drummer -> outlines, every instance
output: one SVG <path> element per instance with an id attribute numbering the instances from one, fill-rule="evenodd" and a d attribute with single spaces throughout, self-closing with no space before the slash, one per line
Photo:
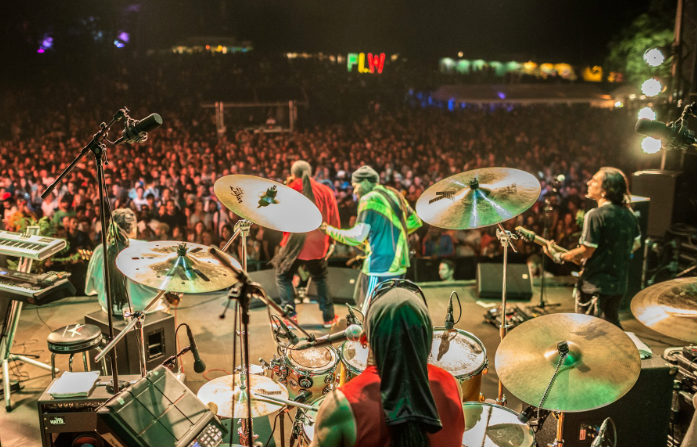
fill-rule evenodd
<path id="1" fill-rule="evenodd" d="M 432 345 L 432 324 L 425 301 L 416 293 L 408 289 L 395 287 L 378 296 L 371 305 L 365 320 L 367 334 L 363 336 L 363 342 L 369 342 L 370 352 L 367 369 L 345 385 L 327 395 L 317 415 L 312 446 L 328 445 L 355 446 L 461 446 L 464 429 L 464 420 L 459 387 L 453 376 L 444 370 L 426 362 Z"/>
<path id="2" fill-rule="evenodd" d="M 129 298 L 134 311 L 142 311 L 157 294 L 158 290 L 134 282 L 126 278 L 122 272 L 117 269 L 115 263 L 117 254 L 126 247 L 144 242 L 135 239 L 138 228 L 138 223 L 135 213 L 129 208 L 119 208 L 112 212 L 110 227 L 107 239 L 110 263 L 109 268 L 109 274 L 111 287 L 112 309 L 112 316 L 122 317 L 124 310 L 129 310 Z M 98 302 L 104 311 L 108 311 L 104 282 L 103 253 L 102 244 L 96 247 L 89 261 L 86 277 L 85 291 L 86 295 L 97 295 Z M 164 297 L 162 302 L 154 305 L 148 311 L 169 310 Z"/>

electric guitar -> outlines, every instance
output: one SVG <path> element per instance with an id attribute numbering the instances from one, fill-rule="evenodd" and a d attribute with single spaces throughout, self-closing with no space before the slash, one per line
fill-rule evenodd
<path id="1" fill-rule="evenodd" d="M 525 228 L 521 226 L 517 226 L 515 229 L 517 233 L 521 236 L 521 238 L 529 242 L 532 242 L 543 247 L 546 247 L 550 241 L 541 237 L 534 232 Z M 552 247 L 556 250 L 562 253 L 568 252 L 569 250 L 559 246 L 553 242 Z"/>

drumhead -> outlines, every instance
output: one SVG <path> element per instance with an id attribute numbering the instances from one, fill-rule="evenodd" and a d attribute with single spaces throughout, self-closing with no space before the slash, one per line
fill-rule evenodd
<path id="1" fill-rule="evenodd" d="M 462 404 L 465 417 L 465 431 L 463 435 L 463 446 L 470 446 L 475 445 L 485 447 L 531 447 L 535 445 L 534 433 L 531 427 L 520 421 L 517 413 L 507 408 L 494 404 L 474 402 L 466 402 Z"/>
<path id="2" fill-rule="evenodd" d="M 369 348 L 364 346 L 358 341 L 347 341 L 342 344 L 340 352 L 342 360 L 353 372 L 359 374 L 366 369 L 369 353 Z"/>
<path id="3" fill-rule="evenodd" d="M 439 367 L 444 369 L 457 378 L 479 374 L 488 364 L 486 349 L 481 341 L 471 333 L 458 329 L 454 329 L 448 332 L 441 328 L 433 330 L 433 340 L 431 352 L 429 355 L 428 362 Z M 445 333 L 446 338 L 443 337 Z"/>
<path id="4" fill-rule="evenodd" d="M 286 351 L 286 356 L 291 364 L 298 369 L 301 369 L 305 371 L 321 373 L 332 369 L 336 366 L 337 360 L 337 355 L 333 348 L 325 346 L 297 350 L 290 348 Z"/>

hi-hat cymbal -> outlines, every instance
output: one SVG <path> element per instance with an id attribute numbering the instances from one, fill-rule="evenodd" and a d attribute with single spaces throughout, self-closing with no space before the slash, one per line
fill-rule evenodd
<path id="1" fill-rule="evenodd" d="M 510 219 L 524 212 L 536 202 L 540 193 L 540 184 L 534 176 L 524 171 L 510 168 L 493 167 L 477 169 L 457 174 L 442 180 L 426 189 L 416 202 L 416 214 L 426 222 L 434 226 L 447 229 L 470 229 L 493 225 Z"/>
<path id="2" fill-rule="evenodd" d="M 538 406 L 543 395 L 554 374 L 560 356 L 557 347 L 559 342 L 567 342 L 569 353 L 559 371 L 546 399 L 541 408 L 566 412 L 577 412 L 600 408 L 617 400 L 632 388 L 638 378 L 641 367 L 639 352 L 633 342 L 621 329 L 602 319 L 583 314 L 569 313 L 557 313 L 534 318 L 511 330 L 498 347 L 495 358 L 496 372 L 507 389 L 525 403 Z"/>
<path id="3" fill-rule="evenodd" d="M 197 395 L 200 400 L 215 412 L 219 417 L 232 418 L 232 406 L 233 396 L 235 401 L 234 414 L 235 419 L 247 418 L 247 403 L 244 396 L 241 397 L 240 380 L 240 374 L 235 374 L 235 390 L 232 389 L 232 375 L 219 377 L 208 382 L 199 389 Z M 288 399 L 288 392 L 285 386 L 267 377 L 258 375 L 250 375 L 251 387 L 251 394 L 266 395 L 277 398 Z M 258 400 L 251 397 L 251 409 L 253 418 L 271 414 L 282 408 L 283 404 Z M 246 389 L 246 396 L 250 396 L 250 390 Z"/>
<path id="4" fill-rule="evenodd" d="M 187 243 L 175 241 L 155 241 L 151 242 L 131 241 L 130 245 L 119 253 L 116 259 L 116 265 L 121 272 L 134 282 L 160 290 L 191 294 L 211 292 L 227 288 L 238 282 L 237 274 L 221 263 L 215 256 L 210 253 L 210 247 L 201 244 Z M 218 251 L 222 256 L 226 256 L 231 264 L 239 271 L 243 271 L 238 261 L 228 255 Z"/>
<path id="5" fill-rule="evenodd" d="M 664 335 L 692 343 L 697 343 L 697 277 L 674 279 L 655 284 L 639 292 L 631 301 L 631 310 L 636 319 L 649 328 Z"/>
<path id="6" fill-rule="evenodd" d="M 229 209 L 239 216 L 254 223 L 267 228 L 294 233 L 304 233 L 317 229 L 322 222 L 322 216 L 316 205 L 302 194 L 289 187 L 277 182 L 259 177 L 248 175 L 230 175 L 219 178 L 215 183 L 214 188 L 216 198 Z"/>

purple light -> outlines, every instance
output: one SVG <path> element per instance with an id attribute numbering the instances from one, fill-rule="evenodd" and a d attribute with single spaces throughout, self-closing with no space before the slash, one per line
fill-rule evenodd
<path id="1" fill-rule="evenodd" d="M 118 48 L 122 48 L 125 47 L 125 44 L 122 42 L 118 40 L 114 40 L 113 44 Z"/>
<path id="2" fill-rule="evenodd" d="M 125 43 L 128 43 L 130 38 L 130 36 L 127 32 L 123 31 L 122 31 L 118 34 L 117 38 L 121 41 Z"/>
<path id="3" fill-rule="evenodd" d="M 45 53 L 45 50 L 43 48 L 39 48 L 38 50 L 37 48 L 37 53 L 41 54 Z"/>
<path id="4" fill-rule="evenodd" d="M 498 93 L 497 91 L 497 96 L 501 99 L 505 99 L 506 97 L 505 93 L 499 91 Z"/>

